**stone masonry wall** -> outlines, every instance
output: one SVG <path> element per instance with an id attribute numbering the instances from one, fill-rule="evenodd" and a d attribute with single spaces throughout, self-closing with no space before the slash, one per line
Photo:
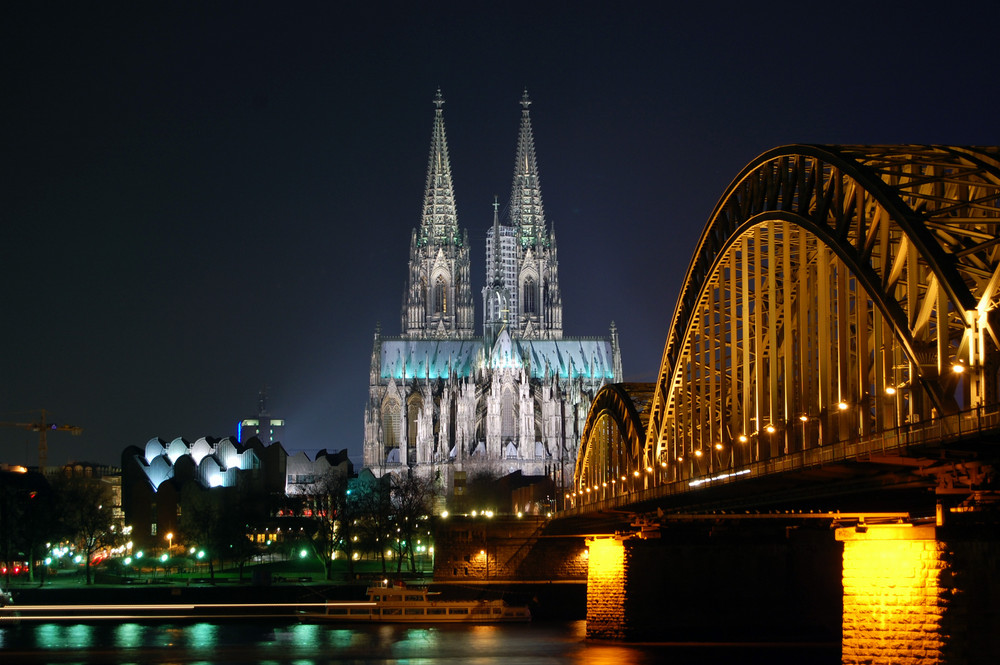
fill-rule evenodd
<path id="1" fill-rule="evenodd" d="M 843 569 L 843 618 L 842 661 L 844 665 L 942 663 L 944 643 L 941 627 L 942 618 L 950 601 L 950 590 L 941 584 L 945 565 L 945 545 L 936 540 L 933 526 L 912 527 L 907 524 L 889 527 L 871 527 L 866 531 L 839 528 L 837 537 L 844 542 Z"/>
<path id="2" fill-rule="evenodd" d="M 865 529 L 838 529 L 836 537 L 844 542 L 843 578 L 844 598 L 842 662 L 846 665 L 887 663 L 912 665 L 939 664 L 955 665 L 992 664 L 1000 662 L 1000 537 L 995 523 L 964 523 L 956 526 L 878 526 Z"/>
<path id="3" fill-rule="evenodd" d="M 590 639 L 618 640 L 626 638 L 629 633 L 625 611 L 626 549 L 622 540 L 617 537 L 588 540 L 589 552 L 589 563 L 587 583 L 586 635 Z"/>

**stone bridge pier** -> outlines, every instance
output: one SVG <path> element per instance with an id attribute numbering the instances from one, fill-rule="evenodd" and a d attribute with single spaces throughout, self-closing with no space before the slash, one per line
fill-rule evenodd
<path id="1" fill-rule="evenodd" d="M 932 524 L 863 525 L 832 529 L 829 524 L 795 524 L 763 519 L 754 522 L 674 525 L 625 536 L 588 538 L 587 637 L 593 639 L 687 642 L 815 642 L 839 645 L 844 665 L 913 663 L 988 664 L 1000 662 L 1000 545 L 996 530 L 973 526 L 938 527 Z"/>

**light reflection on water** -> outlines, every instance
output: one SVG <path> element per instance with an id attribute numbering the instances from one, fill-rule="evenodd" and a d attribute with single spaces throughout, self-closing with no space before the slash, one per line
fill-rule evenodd
<path id="1" fill-rule="evenodd" d="M 676 665 L 708 665 L 759 662 L 775 665 L 805 662 L 815 664 L 839 662 L 839 652 L 799 650 L 767 655 L 751 647 L 741 650 L 586 642 L 584 622 L 495 625 L 450 625 L 418 627 L 370 624 L 350 627 L 312 624 L 215 623 L 167 624 L 40 624 L 25 622 L 18 626 L 0 628 L 0 645 L 3 663 L 106 663 L 110 665 L 214 665 L 240 663 L 263 665 L 309 665 L 369 663 L 406 663 L 412 665 L 495 665 L 516 663 L 546 665 L 560 663 L 576 665 L 642 665 L 669 661 Z"/>

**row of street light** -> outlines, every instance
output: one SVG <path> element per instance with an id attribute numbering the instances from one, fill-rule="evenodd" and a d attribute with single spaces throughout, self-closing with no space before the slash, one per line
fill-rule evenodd
<path id="1" fill-rule="evenodd" d="M 759 446 L 763 436 L 769 437 L 779 432 L 780 424 L 769 422 L 756 432 L 739 434 L 729 449 L 728 459 L 722 459 L 727 447 L 722 441 L 713 444 L 710 451 L 699 448 L 690 451 L 693 475 L 710 475 L 722 469 L 732 469 L 739 463 L 746 464 L 759 460 L 761 456 Z M 584 484 L 578 489 L 565 495 L 568 505 L 575 505 L 578 501 L 589 502 L 640 490 L 655 485 L 669 482 L 667 476 L 671 467 L 664 458 L 659 463 L 660 473 L 656 474 L 653 466 L 647 465 L 643 471 L 639 469 L 593 484 Z M 802 446 L 806 445 L 809 422 L 817 423 L 816 444 L 823 446 L 823 419 L 803 413 L 798 416 L 802 429 Z M 714 464 L 710 463 L 707 469 L 700 466 L 706 452 L 714 452 L 717 457 Z M 834 406 L 837 413 L 845 413 L 850 410 L 851 404 L 845 400 L 839 400 Z M 738 445 L 751 445 L 756 441 L 757 450 L 752 448 L 739 455 L 741 461 L 737 460 Z M 902 387 L 891 387 L 886 390 L 887 396 L 894 396 Z M 685 454 L 677 454 L 675 461 L 678 465 L 685 463 Z"/>

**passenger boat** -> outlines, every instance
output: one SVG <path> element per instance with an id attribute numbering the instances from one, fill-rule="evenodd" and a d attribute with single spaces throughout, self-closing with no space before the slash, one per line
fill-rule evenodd
<path id="1" fill-rule="evenodd" d="M 432 592 L 420 587 L 411 587 L 399 582 L 393 584 L 384 580 L 380 585 L 367 587 L 367 601 L 355 602 L 342 602 L 330 601 L 324 604 L 322 610 L 317 612 L 301 612 L 300 619 L 304 621 L 345 622 L 420 623 L 477 623 L 522 622 L 530 621 L 531 615 L 528 606 L 512 606 L 501 600 L 438 600 L 439 592 Z"/>

